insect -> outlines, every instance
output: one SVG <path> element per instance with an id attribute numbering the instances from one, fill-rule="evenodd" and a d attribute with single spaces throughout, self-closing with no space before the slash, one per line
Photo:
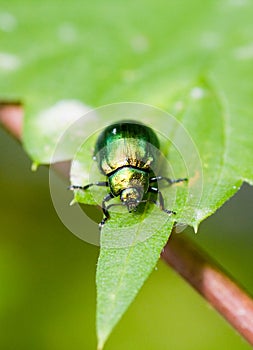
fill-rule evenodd
<path id="1" fill-rule="evenodd" d="M 104 218 L 99 224 L 100 230 L 110 217 L 109 208 L 115 205 L 121 205 L 126 206 L 129 212 L 135 211 L 139 204 L 145 202 L 150 201 L 159 206 L 161 210 L 169 214 L 177 214 L 173 211 L 165 209 L 163 196 L 161 192 L 157 187 L 157 181 L 165 180 L 170 185 L 188 180 L 186 178 L 172 179 L 161 176 L 155 176 L 154 170 L 159 160 L 159 141 L 154 131 L 149 127 L 139 122 L 131 121 L 123 121 L 110 125 L 103 130 L 99 136 L 96 143 L 94 153 L 94 160 L 96 160 L 101 173 L 107 177 L 107 181 L 96 182 L 88 184 L 85 186 L 74 185 L 70 186 L 71 190 L 79 189 L 86 190 L 92 186 L 104 186 L 109 187 L 109 193 L 103 198 L 102 207 Z M 120 197 L 121 204 L 112 204 L 107 206 L 108 201 L 116 197 Z M 147 193 L 155 193 L 158 197 L 158 201 L 146 198 Z"/>

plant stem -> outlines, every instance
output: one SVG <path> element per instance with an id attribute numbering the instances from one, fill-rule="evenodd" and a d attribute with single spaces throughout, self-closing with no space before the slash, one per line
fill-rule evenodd
<path id="1" fill-rule="evenodd" d="M 251 297 L 234 281 L 222 270 L 217 263 L 213 260 L 199 247 L 190 240 L 178 234 L 172 234 L 162 253 L 162 258 L 200 293 L 242 336 L 253 346 L 253 301 Z"/>
<path id="2" fill-rule="evenodd" d="M 217 263 L 212 260 L 209 256 L 192 242 L 181 235 L 176 234 L 172 234 L 161 255 L 164 260 L 203 296 L 252 346 L 253 344 L 253 301 L 249 295 L 220 268 Z M 21 140 L 23 117 L 23 106 L 19 103 L 0 102 L 0 123 L 17 140 Z M 64 169 L 65 176 L 67 176 L 68 166 L 66 172 Z"/>
<path id="3" fill-rule="evenodd" d="M 21 141 L 22 132 L 23 116 L 23 108 L 22 103 L 18 101 L 12 102 L 4 101 L 0 101 L 0 122 L 3 126 L 16 140 Z"/>

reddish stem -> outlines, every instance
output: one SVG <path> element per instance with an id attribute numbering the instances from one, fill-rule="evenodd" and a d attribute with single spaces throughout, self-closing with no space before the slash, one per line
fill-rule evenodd
<path id="1" fill-rule="evenodd" d="M 12 136 L 19 141 L 21 141 L 22 132 L 23 116 L 23 107 L 20 101 L 14 102 L 0 101 L 0 122 L 4 127 Z"/>
<path id="2" fill-rule="evenodd" d="M 173 234 L 164 249 L 161 257 L 186 280 L 238 331 L 252 346 L 253 344 L 253 301 L 249 295 L 240 287 L 204 252 L 192 242 L 181 235 Z M 21 103 L 16 103 L 0 102 L 0 122 L 6 130 L 12 134 L 17 140 L 21 140 L 23 116 L 23 109 Z"/>
<path id="3" fill-rule="evenodd" d="M 162 254 L 162 258 L 184 278 L 223 316 L 252 346 L 253 344 L 253 299 L 221 269 L 218 264 L 211 259 L 207 254 L 191 241 L 177 234 L 173 234 L 166 246 Z"/>

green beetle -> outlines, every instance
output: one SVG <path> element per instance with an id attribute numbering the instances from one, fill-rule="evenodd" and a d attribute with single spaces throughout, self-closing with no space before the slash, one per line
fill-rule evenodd
<path id="1" fill-rule="evenodd" d="M 122 121 L 117 123 L 110 125 L 103 130 L 99 136 L 96 143 L 93 158 L 97 161 L 100 171 L 107 177 L 108 181 L 91 183 L 85 186 L 73 185 L 69 188 L 73 190 L 78 189 L 85 190 L 94 185 L 99 186 L 105 186 L 109 187 L 110 191 L 104 198 L 102 202 L 102 208 L 104 217 L 99 226 L 101 228 L 110 217 L 108 209 L 112 206 L 120 204 L 112 204 L 106 207 L 106 203 L 113 198 L 119 196 L 121 201 L 121 205 L 126 206 L 129 212 L 135 211 L 137 206 L 141 203 L 149 201 L 153 202 L 168 214 L 176 214 L 172 211 L 164 208 L 164 202 L 162 194 L 156 185 L 158 181 L 165 180 L 169 185 L 187 180 L 186 178 L 182 178 L 174 180 L 161 176 L 155 176 L 153 169 L 155 169 L 159 160 L 160 150 L 159 141 L 154 131 L 149 127 L 141 123 L 133 121 Z M 147 193 L 154 193 L 158 195 L 159 201 L 144 198 Z"/>

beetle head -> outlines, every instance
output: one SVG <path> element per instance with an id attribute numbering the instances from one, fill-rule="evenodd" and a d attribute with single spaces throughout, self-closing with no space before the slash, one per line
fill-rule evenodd
<path id="1" fill-rule="evenodd" d="M 121 193 L 120 198 L 123 204 L 123 205 L 127 206 L 127 208 L 129 212 L 137 210 L 135 209 L 142 200 L 143 194 L 143 191 L 142 187 L 131 187 L 124 189 Z"/>

